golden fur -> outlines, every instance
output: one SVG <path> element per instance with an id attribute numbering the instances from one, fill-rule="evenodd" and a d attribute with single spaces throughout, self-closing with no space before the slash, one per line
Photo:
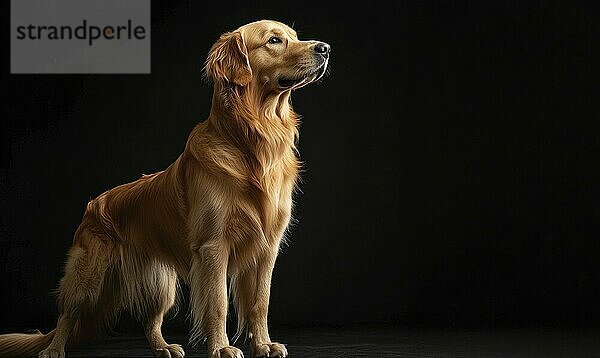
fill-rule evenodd
<path id="1" fill-rule="evenodd" d="M 191 294 L 192 343 L 206 338 L 210 357 L 242 357 L 241 349 L 230 346 L 225 327 L 228 302 L 227 282 L 238 315 L 238 336 L 248 331 L 254 356 L 287 356 L 286 346 L 270 341 L 267 325 L 267 315 L 271 276 L 279 247 L 291 217 L 292 197 L 299 169 L 295 146 L 298 134 L 298 118 L 290 106 L 290 92 L 320 78 L 326 70 L 329 47 L 315 41 L 298 41 L 295 31 L 279 22 L 263 20 L 243 26 L 232 32 L 223 34 L 210 50 L 205 69 L 215 86 L 210 116 L 193 129 L 182 154 L 166 170 L 111 189 L 89 202 L 75 235 L 59 290 L 58 305 L 60 315 L 56 329 L 47 334 L 10 334 L 0 336 L 0 356 L 25 356 L 39 353 L 40 357 L 64 357 L 64 344 L 82 341 L 99 333 L 114 322 L 122 309 L 128 309 L 142 321 L 152 350 L 159 357 L 182 357 L 184 353 L 180 345 L 165 343 L 161 332 L 162 316 L 174 306 L 179 277 L 189 285 Z"/>

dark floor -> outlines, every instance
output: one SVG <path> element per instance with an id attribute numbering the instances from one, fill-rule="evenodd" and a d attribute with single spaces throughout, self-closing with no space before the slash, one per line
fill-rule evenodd
<path id="1" fill-rule="evenodd" d="M 427 357 L 435 358 L 456 357 L 508 357 L 537 358 L 570 357 L 577 358 L 600 357 L 600 330 L 570 329 L 508 329 L 486 330 L 446 329 L 418 329 L 383 327 L 360 327 L 337 329 L 293 329 L 273 330 L 272 337 L 286 344 L 291 358 L 310 357 Z M 104 342 L 82 348 L 67 350 L 67 357 L 151 357 L 151 353 L 144 338 L 140 336 L 116 336 Z M 187 357 L 206 357 L 206 347 L 202 345 L 193 349 L 187 347 L 187 336 L 165 337 L 171 343 L 185 344 Z M 247 345 L 240 341 L 234 345 L 243 348 L 245 356 L 249 357 Z"/>

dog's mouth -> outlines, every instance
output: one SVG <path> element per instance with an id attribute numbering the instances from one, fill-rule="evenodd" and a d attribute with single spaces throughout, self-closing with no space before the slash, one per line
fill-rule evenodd
<path id="1" fill-rule="evenodd" d="M 282 88 L 290 88 L 297 84 L 298 84 L 306 79 L 306 77 L 302 77 L 295 79 L 279 78 L 278 81 L 278 85 Z"/>
<path id="2" fill-rule="evenodd" d="M 277 81 L 278 85 L 282 89 L 298 88 L 309 83 L 319 80 L 325 73 L 327 68 L 328 61 L 324 60 L 317 68 L 311 69 L 304 74 L 299 77 L 295 78 L 280 77 Z"/>

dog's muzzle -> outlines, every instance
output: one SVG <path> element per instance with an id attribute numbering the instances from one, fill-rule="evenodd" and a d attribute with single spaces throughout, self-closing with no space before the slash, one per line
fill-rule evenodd
<path id="1" fill-rule="evenodd" d="M 278 79 L 278 84 L 281 88 L 285 89 L 319 80 L 326 72 L 331 46 L 323 42 L 318 42 L 312 47 L 315 54 L 315 66 L 310 68 L 298 77 L 294 78 L 288 78 L 282 77 Z"/>

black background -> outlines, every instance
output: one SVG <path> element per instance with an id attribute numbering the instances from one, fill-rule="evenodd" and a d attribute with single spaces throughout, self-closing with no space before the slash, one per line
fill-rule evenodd
<path id="1" fill-rule="evenodd" d="M 599 134 L 593 126 L 598 119 L 598 11 L 577 2 L 399 2 L 394 5 L 374 2 L 359 5 L 326 3 L 154 1 L 152 5 L 152 75 L 9 75 L 9 2 L 3 2 L 3 28 L 1 115 L 0 329 L 53 328 L 57 315 L 52 291 L 58 284 L 67 251 L 87 201 L 107 189 L 166 167 L 180 154 L 191 128 L 208 115 L 212 90 L 200 74 L 208 50 L 220 33 L 261 18 L 277 19 L 295 27 L 303 39 L 321 39 L 332 45 L 331 74 L 319 85 L 306 87 L 293 95 L 294 108 L 303 116 L 299 148 L 305 167 L 290 243 L 279 258 L 273 281 L 270 321 L 276 324 L 315 325 L 384 322 L 406 325 L 477 326 L 524 325 L 590 325 L 600 318 L 599 299 L 600 269 Z M 184 314 L 175 321 L 185 328 Z"/>

